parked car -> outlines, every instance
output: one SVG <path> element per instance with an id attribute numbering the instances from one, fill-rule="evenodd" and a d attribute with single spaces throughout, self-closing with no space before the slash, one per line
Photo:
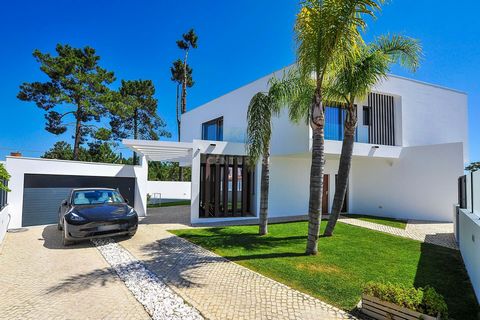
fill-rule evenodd
<path id="1" fill-rule="evenodd" d="M 122 235 L 133 236 L 136 232 L 138 225 L 138 216 L 136 212 L 121 195 L 118 190 L 103 188 L 83 188 L 81 189 L 73 189 L 68 199 L 64 200 L 59 209 L 58 229 L 62 231 L 62 239 L 65 246 L 69 245 L 76 241 L 88 239 Z"/>

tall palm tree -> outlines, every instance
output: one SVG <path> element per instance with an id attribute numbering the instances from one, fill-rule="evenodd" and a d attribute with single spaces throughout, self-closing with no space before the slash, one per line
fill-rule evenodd
<path id="1" fill-rule="evenodd" d="M 268 211 L 269 185 L 269 168 L 270 146 L 270 142 L 272 127 L 271 122 L 273 109 L 270 96 L 262 92 L 259 92 L 252 97 L 248 107 L 247 118 L 247 153 L 249 157 L 250 166 L 254 167 L 261 156 L 262 160 L 260 190 L 259 234 L 264 235 L 268 233 L 267 225 Z"/>
<path id="2" fill-rule="evenodd" d="M 374 85 L 386 78 L 391 65 L 397 63 L 414 72 L 419 66 L 421 54 L 421 47 L 418 41 L 407 37 L 396 35 L 391 37 L 385 36 L 379 37 L 375 43 L 361 46 L 357 54 L 350 57 L 342 67 L 334 71 L 334 75 L 328 80 L 325 90 L 325 96 L 329 100 L 342 102 L 346 107 L 346 119 L 344 125 L 344 134 L 338 172 L 337 182 L 332 210 L 324 235 L 331 236 L 339 216 L 345 198 L 351 165 L 357 120 L 357 108 L 355 104 L 355 99 L 364 99 Z"/>
<path id="3" fill-rule="evenodd" d="M 269 82 L 270 88 L 267 93 L 261 92 L 256 93 L 252 98 L 249 104 L 247 114 L 247 153 L 249 157 L 250 166 L 255 167 L 261 156 L 262 160 L 260 191 L 259 233 L 260 235 L 264 235 L 268 233 L 268 210 L 269 188 L 269 173 L 270 151 L 270 145 L 272 130 L 272 120 L 274 116 L 278 116 L 280 112 L 282 104 L 282 95 L 280 83 L 276 78 L 272 78 Z"/>
<path id="4" fill-rule="evenodd" d="M 342 64 L 347 56 L 353 53 L 357 45 L 362 42 L 360 31 L 366 27 L 365 16 L 374 16 L 374 12 L 379 9 L 384 0 L 304 0 L 295 23 L 295 28 L 297 47 L 297 64 L 302 78 L 314 77 L 316 86 L 309 113 L 309 121 L 313 132 L 311 169 L 310 176 L 309 217 L 306 254 L 316 254 L 318 250 L 318 242 L 321 217 L 321 206 L 325 157 L 324 150 L 324 130 L 325 118 L 323 100 L 323 84 L 326 73 L 329 69 Z"/>

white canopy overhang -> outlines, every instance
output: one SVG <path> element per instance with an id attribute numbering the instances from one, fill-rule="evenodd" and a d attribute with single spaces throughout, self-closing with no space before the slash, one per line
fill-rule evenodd
<path id="1" fill-rule="evenodd" d="M 146 157 L 150 161 L 163 161 L 178 162 L 182 164 L 191 163 L 192 157 L 193 143 L 180 142 L 164 141 L 138 140 L 130 139 L 125 139 L 121 142 L 133 151 Z"/>

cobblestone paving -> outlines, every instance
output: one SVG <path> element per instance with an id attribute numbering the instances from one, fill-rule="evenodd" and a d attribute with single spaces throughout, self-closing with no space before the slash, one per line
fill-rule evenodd
<path id="1" fill-rule="evenodd" d="M 202 320 L 203 318 L 195 309 L 188 305 L 152 272 L 144 267 L 146 266 L 133 256 L 111 238 L 105 238 L 101 239 L 93 239 L 92 241 L 108 263 L 112 266 L 118 275 L 140 303 L 142 304 L 154 320 Z"/>
<path id="2" fill-rule="evenodd" d="M 356 319 L 347 313 L 310 296 L 306 295 L 225 259 L 211 252 L 167 232 L 166 229 L 173 229 L 186 226 L 178 225 L 141 225 L 135 237 L 121 243 L 126 249 L 143 262 L 175 291 L 198 310 L 208 319 L 257 319 Z"/>
<path id="3" fill-rule="evenodd" d="M 458 250 L 458 247 L 455 240 L 453 232 L 453 223 L 447 223 L 423 221 L 413 220 L 409 220 L 405 230 L 397 228 L 374 223 L 357 219 L 344 217 L 342 216 L 339 220 L 340 222 L 387 233 L 420 241 Z"/>
<path id="4" fill-rule="evenodd" d="M 128 290 L 96 249 L 88 242 L 65 248 L 61 245 L 61 236 L 54 225 L 44 227 L 32 227 L 28 231 L 20 233 L 8 233 L 0 249 L 0 319 L 134 319 L 150 319 L 149 315 Z"/>

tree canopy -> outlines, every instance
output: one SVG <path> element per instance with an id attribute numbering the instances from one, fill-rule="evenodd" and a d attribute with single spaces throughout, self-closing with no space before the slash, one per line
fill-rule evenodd
<path id="1" fill-rule="evenodd" d="M 38 107 L 46 111 L 45 117 L 46 121 L 46 131 L 58 135 L 66 132 L 69 126 L 74 126 L 74 140 L 73 159 L 79 159 L 79 146 L 86 141 L 86 136 L 95 132 L 95 126 L 90 122 L 99 120 L 106 111 L 105 104 L 111 97 L 111 92 L 107 85 L 111 84 L 115 80 L 114 73 L 100 67 L 98 63 L 100 58 L 92 47 L 74 48 L 68 45 L 57 44 L 56 49 L 57 56 L 53 56 L 49 53 L 42 53 L 38 49 L 33 52 L 33 56 L 40 64 L 40 69 L 50 80 L 43 82 L 23 83 L 17 96 L 20 100 L 35 102 Z M 67 116 L 73 116 L 75 122 L 67 122 Z"/>
<path id="2" fill-rule="evenodd" d="M 157 140 L 161 137 L 170 137 L 171 133 L 165 130 L 166 122 L 157 114 L 158 101 L 154 96 L 155 92 L 155 88 L 151 80 L 135 80 L 127 81 L 123 80 L 118 94 L 118 98 L 112 105 L 110 126 L 113 140 L 118 140 L 130 137 L 134 139 Z M 138 164 L 135 153 L 134 155 L 134 163 Z"/>

